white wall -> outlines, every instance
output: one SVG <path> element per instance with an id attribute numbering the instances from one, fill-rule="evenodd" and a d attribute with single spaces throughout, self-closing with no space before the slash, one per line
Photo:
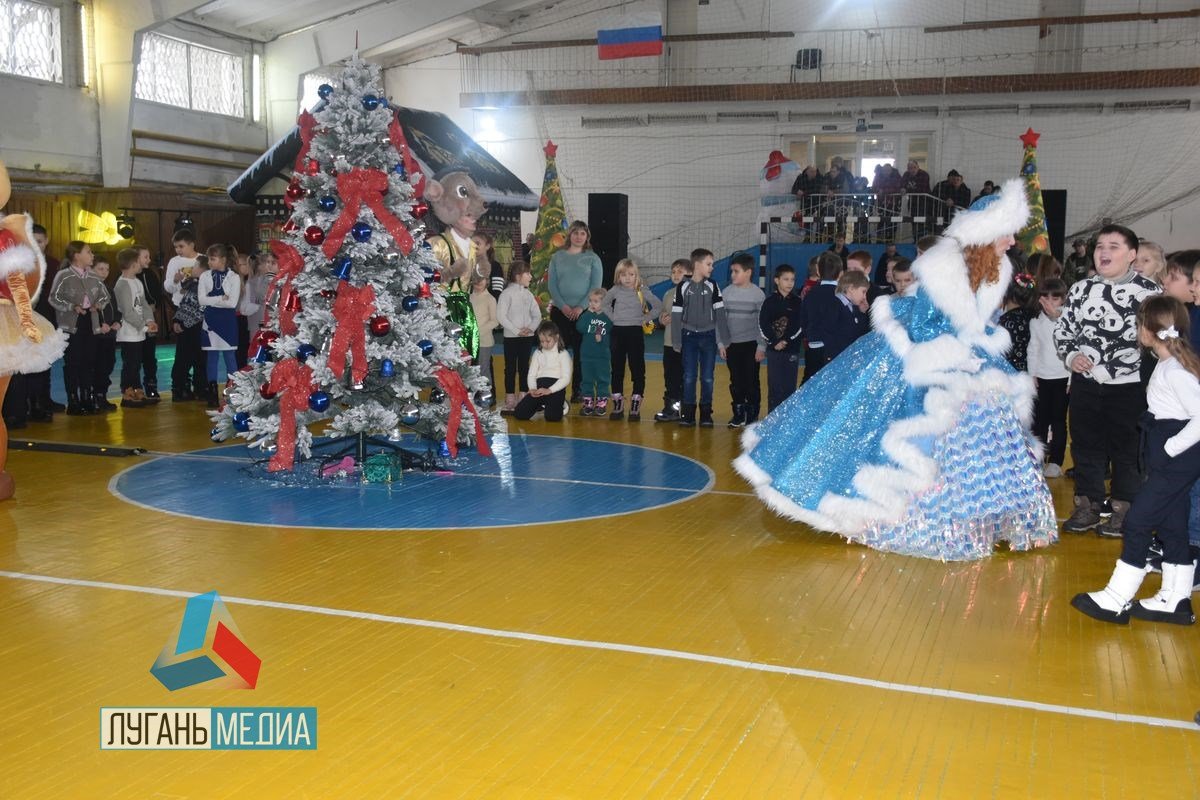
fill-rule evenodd
<path id="1" fill-rule="evenodd" d="M 10 169 L 40 170 L 96 178 L 100 171 L 98 109 L 94 95 L 82 88 L 31 80 L 5 75 L 0 78 L 0 107 L 5 109 L 0 138 L 0 153 Z"/>

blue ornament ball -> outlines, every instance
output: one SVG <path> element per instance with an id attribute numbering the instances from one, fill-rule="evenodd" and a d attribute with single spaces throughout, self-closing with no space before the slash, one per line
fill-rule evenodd
<path id="1" fill-rule="evenodd" d="M 381 377 L 388 378 L 395 376 L 395 367 L 394 362 L 390 359 L 383 359 L 380 364 L 379 372 Z"/>
<path id="2" fill-rule="evenodd" d="M 402 162 L 393 165 L 393 170 L 401 179 L 406 179 L 407 177 L 405 166 Z"/>
<path id="3" fill-rule="evenodd" d="M 260 345 L 256 352 L 253 355 L 251 361 L 255 363 L 267 363 L 270 361 L 271 353 L 270 349 L 264 345 Z"/>
<path id="4" fill-rule="evenodd" d="M 1037 170 L 1034 164 L 1030 163 L 1025 165 L 1023 169 L 1023 173 L 1029 175 L 1027 174 L 1032 174 Z"/>
<path id="5" fill-rule="evenodd" d="M 240 432 L 244 432 L 249 430 L 249 426 L 250 414 L 247 412 L 238 412 L 233 415 L 233 425 L 235 429 Z"/>
<path id="6" fill-rule="evenodd" d="M 319 413 L 325 411 L 329 408 L 331 401 L 330 396 L 326 392 L 318 390 L 310 394 L 308 401 L 310 409 Z"/>
<path id="7" fill-rule="evenodd" d="M 419 308 L 419 298 L 412 296 L 405 296 L 402 301 L 402 308 L 407 312 L 413 312 Z"/>
<path id="8" fill-rule="evenodd" d="M 361 243 L 365 243 L 371 238 L 372 230 L 371 226 L 364 222 L 360 221 L 354 224 L 351 230 L 351 234 L 356 241 Z"/>
<path id="9" fill-rule="evenodd" d="M 324 211 L 328 212 L 333 211 L 336 207 L 336 199 L 331 196 L 322 196 L 318 201 L 319 207 Z"/>
<path id="10" fill-rule="evenodd" d="M 365 109 L 369 111 L 374 111 L 380 106 L 380 100 L 377 96 L 370 94 L 362 96 L 362 104 Z"/>
<path id="11" fill-rule="evenodd" d="M 333 275 L 341 280 L 349 280 L 352 268 L 352 261 L 350 257 L 346 256 L 341 256 L 333 262 L 332 269 Z"/>
<path id="12" fill-rule="evenodd" d="M 334 87 L 328 84 L 322 84 L 318 86 L 317 92 L 319 97 L 323 99 L 327 99 L 334 93 Z"/>
<path id="13" fill-rule="evenodd" d="M 296 354 L 297 358 L 302 362 L 306 360 L 317 353 L 317 349 L 310 343 L 303 343 L 298 346 Z"/>
<path id="14" fill-rule="evenodd" d="M 418 342 L 418 346 L 425 357 L 431 355 L 434 349 L 434 344 L 431 340 L 423 339 Z"/>
<path id="15" fill-rule="evenodd" d="M 418 406 L 414 404 L 406 404 L 401 410 L 400 418 L 403 424 L 410 426 L 414 425 L 420 420 L 420 411 Z"/>

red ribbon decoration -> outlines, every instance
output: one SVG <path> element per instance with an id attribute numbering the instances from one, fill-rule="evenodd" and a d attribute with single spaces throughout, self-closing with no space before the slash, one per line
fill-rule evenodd
<path id="1" fill-rule="evenodd" d="M 316 120 L 308 110 L 303 110 L 298 119 L 298 126 L 301 142 L 301 146 L 294 163 L 294 171 L 298 173 L 302 172 L 316 127 Z"/>
<path id="2" fill-rule="evenodd" d="M 278 262 L 277 272 L 267 290 L 266 297 L 270 297 L 277 286 L 280 290 L 279 305 L 280 334 L 293 335 L 298 331 L 293 321 L 296 312 L 287 310 L 286 294 L 295 291 L 291 285 L 292 279 L 303 271 L 305 265 L 303 258 L 295 248 L 281 240 L 272 240 L 269 245 Z M 270 326 L 269 310 L 264 310 L 263 326 Z"/>
<path id="3" fill-rule="evenodd" d="M 478 411 L 472 403 L 460 375 L 455 371 L 439 366 L 433 374 L 447 395 L 450 411 L 447 427 L 446 441 L 451 457 L 457 457 L 457 435 L 462 416 L 462 408 L 464 404 L 473 416 L 478 451 L 485 456 L 491 456 L 492 452 L 487 442 Z"/>
<path id="4" fill-rule="evenodd" d="M 364 326 L 368 318 L 373 314 L 376 297 L 373 287 L 369 284 L 360 288 L 343 281 L 340 285 L 332 310 L 336 323 L 327 364 L 336 377 L 340 379 L 344 375 L 347 350 L 352 354 L 352 378 L 354 383 L 362 383 L 369 369 L 365 348 L 366 335 Z"/>
<path id="5" fill-rule="evenodd" d="M 415 174 L 420 174 L 420 179 L 412 183 L 416 198 L 423 197 L 426 179 L 413 157 L 402 128 L 396 115 L 394 115 L 388 129 L 389 139 L 397 152 L 401 157 L 410 182 Z"/>
<path id="6" fill-rule="evenodd" d="M 312 380 L 312 368 L 292 358 L 276 363 L 270 375 L 269 390 L 279 394 L 280 416 L 279 430 L 277 436 L 277 450 L 270 460 L 267 469 L 272 472 L 292 470 L 295 458 L 296 414 L 307 408 Z"/>
<path id="7" fill-rule="evenodd" d="M 387 210 L 383 200 L 383 194 L 388 188 L 388 177 L 383 171 L 363 168 L 355 168 L 348 172 L 340 173 L 337 179 L 338 191 L 343 201 L 343 211 L 327 234 L 323 246 L 323 251 L 327 258 L 332 259 L 342 245 L 344 238 L 356 221 L 361 205 L 365 203 L 371 210 L 379 222 L 390 233 L 401 252 L 407 256 L 413 247 L 413 238 L 404 223 Z"/>

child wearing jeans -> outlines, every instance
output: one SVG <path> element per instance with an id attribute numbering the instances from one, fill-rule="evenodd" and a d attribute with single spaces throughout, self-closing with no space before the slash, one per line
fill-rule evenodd
<path id="1" fill-rule="evenodd" d="M 219 365 L 223 357 L 228 382 L 237 370 L 236 353 L 238 338 L 238 326 L 236 314 L 241 288 L 240 276 L 229 269 L 235 257 L 232 247 L 222 244 L 213 244 L 207 250 L 209 269 L 200 276 L 197 291 L 197 298 L 203 310 L 202 337 L 202 348 L 207 355 L 208 390 L 206 399 L 209 408 L 218 408 L 222 406 L 218 388 Z"/>
<path id="2" fill-rule="evenodd" d="M 1148 476 L 1134 498 L 1124 520 L 1122 553 L 1106 587 L 1098 591 L 1076 595 L 1070 603 L 1079 611 L 1101 621 L 1127 624 L 1131 615 L 1139 619 L 1189 625 L 1196 621 L 1190 599 L 1197 564 L 1188 542 L 1189 492 L 1200 475 L 1200 359 L 1189 343 L 1189 317 L 1184 305 L 1173 297 L 1148 296 L 1137 310 L 1137 341 L 1159 357 L 1146 392 L 1148 412 L 1142 419 L 1142 456 Z M 1152 535 L 1157 533 L 1163 549 L 1161 589 L 1153 598 L 1132 602 L 1145 576 Z"/>
<path id="3" fill-rule="evenodd" d="M 662 298 L 663 308 L 659 320 L 664 329 L 662 362 L 664 377 L 664 408 L 654 416 L 654 422 L 679 422 L 682 392 L 682 367 L 680 354 L 672 347 L 671 301 L 676 290 L 683 281 L 690 278 L 691 270 L 691 263 L 689 259 L 676 259 L 671 266 L 671 286 L 666 289 Z"/>
<path id="4" fill-rule="evenodd" d="M 1057 355 L 1053 339 L 1054 326 L 1061 315 L 1068 288 L 1063 280 L 1049 277 L 1038 290 L 1040 311 L 1029 323 L 1029 342 L 1027 354 L 1028 373 L 1035 380 L 1036 392 L 1033 425 L 1033 434 L 1047 444 L 1047 458 L 1043 470 L 1046 478 L 1061 478 L 1067 438 L 1067 419 L 1069 371 Z"/>
<path id="5" fill-rule="evenodd" d="M 539 410 L 544 410 L 546 422 L 560 422 L 567 408 L 566 389 L 570 386 L 572 374 L 572 358 L 565 345 L 557 327 L 553 322 L 543 321 L 537 328 L 539 348 L 530 359 L 528 374 L 529 391 L 518 403 L 514 413 L 515 419 L 528 420 Z"/>
<path id="6" fill-rule="evenodd" d="M 607 413 L 609 394 L 611 390 L 611 373 L 613 359 L 611 345 L 612 321 L 601 309 L 607 293 L 600 287 L 589 292 L 588 309 L 581 314 L 575 324 L 581 338 L 581 360 L 582 376 L 581 389 L 583 394 L 581 416 L 603 416 Z"/>
<path id="7" fill-rule="evenodd" d="M 535 344 L 534 332 L 541 321 L 541 310 L 534 295 L 528 289 L 532 276 L 529 265 L 522 261 L 515 261 L 510 264 L 508 275 L 508 284 L 497 302 L 497 318 L 504 331 L 504 379 L 506 396 L 502 414 L 512 414 L 521 399 L 529 389 L 526 378 L 531 354 Z M 519 380 L 520 395 L 516 394 Z"/>
<path id="8" fill-rule="evenodd" d="M 730 333 L 730 343 L 727 349 L 727 362 L 730 378 L 730 389 L 733 416 L 728 424 L 729 428 L 740 428 L 757 421 L 761 406 L 761 393 L 759 365 L 765 357 L 766 341 L 759 328 L 759 316 L 765 297 L 761 289 L 752 283 L 755 262 L 753 256 L 743 253 L 733 258 L 731 266 L 731 284 L 723 291 Z"/>
<path id="9" fill-rule="evenodd" d="M 723 299 L 719 287 L 711 278 L 714 257 L 711 251 L 701 248 L 693 251 L 691 257 L 693 272 L 691 280 L 680 283 L 675 292 L 672 303 L 672 321 L 673 347 L 680 353 L 683 367 L 683 392 L 679 425 L 690 428 L 696 424 L 696 384 L 700 382 L 700 427 L 712 427 L 713 374 L 717 355 L 726 358 L 726 345 L 730 339 Z"/>
<path id="10" fill-rule="evenodd" d="M 613 386 L 611 420 L 621 420 L 624 415 L 624 382 L 626 361 L 628 361 L 632 383 L 629 410 L 629 422 L 638 422 L 644 393 L 645 375 L 644 325 L 652 323 L 662 309 L 657 297 L 643 287 L 637 265 L 628 258 L 620 260 L 614 269 L 614 284 L 604 296 L 601 308 L 612 321 L 612 344 L 611 357 Z"/>

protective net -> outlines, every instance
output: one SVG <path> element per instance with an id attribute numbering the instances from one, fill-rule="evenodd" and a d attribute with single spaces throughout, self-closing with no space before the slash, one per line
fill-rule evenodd
<path id="1" fill-rule="evenodd" d="M 935 184 L 955 168 L 974 197 L 987 179 L 998 182 L 1021 173 L 1022 145 L 1018 138 L 1029 126 L 1042 134 L 1038 155 L 1042 189 L 1067 189 L 1066 237 L 1095 229 L 1104 218 L 1127 222 L 1190 201 L 1200 184 L 1200 117 L 1190 100 L 1200 82 L 1200 14 L 1187 2 L 1158 2 L 1150 15 L 1089 16 L 1087 24 L 1022 22 L 1050 8 L 1063 15 L 1082 13 L 1083 2 L 946 3 L 935 0 L 890 4 L 849 1 L 814 16 L 814 4 L 769 0 L 702 5 L 668 2 L 662 56 L 600 60 L 595 32 L 612 23 L 612 13 L 664 9 L 653 2 L 599 4 L 568 0 L 525 22 L 525 32 L 460 50 L 462 103 L 529 115 L 539 136 L 561 144 L 558 160 L 566 206 L 577 213 L 587 208 L 588 192 L 622 192 L 629 196 L 629 254 L 653 270 L 701 245 L 722 255 L 757 246 L 762 219 L 848 208 L 845 217 L 914 216 L 911 200 L 886 200 L 873 190 L 837 199 L 819 209 L 763 207 L 760 174 L 772 150 L 780 150 L 800 167 L 813 163 L 824 176 L 836 157 L 853 176 L 872 180 L 875 166 L 917 159 Z M 920 230 L 908 218 L 896 226 L 848 219 L 818 231 L 846 228 L 860 241 L 909 240 Z M 813 225 L 776 225 L 779 236 L 811 235 Z"/>

